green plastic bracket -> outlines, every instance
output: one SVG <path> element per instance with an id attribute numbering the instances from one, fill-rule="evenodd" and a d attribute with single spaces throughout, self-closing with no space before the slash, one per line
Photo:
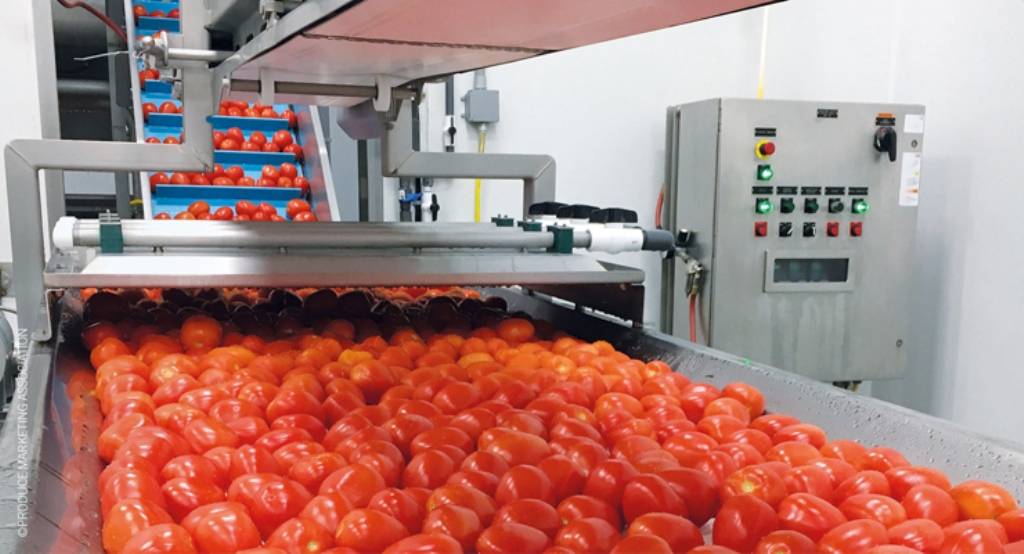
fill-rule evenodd
<path id="1" fill-rule="evenodd" d="M 491 218 L 491 222 L 495 224 L 498 227 L 513 227 L 515 224 L 514 218 L 507 216 L 503 216 L 499 215 Z"/>
<path id="2" fill-rule="evenodd" d="M 517 224 L 525 231 L 529 232 L 533 232 L 542 231 L 543 227 L 540 221 L 521 221 Z"/>
<path id="3" fill-rule="evenodd" d="M 565 226 L 553 226 L 549 226 L 549 231 L 553 233 L 554 238 L 552 246 L 548 250 L 548 252 L 561 253 L 572 253 L 573 245 L 573 228 Z"/>
<path id="4" fill-rule="evenodd" d="M 120 218 L 115 214 L 107 212 L 99 215 L 99 224 L 100 246 L 101 253 L 109 254 L 112 253 L 123 253 L 124 245 L 122 228 Z"/>

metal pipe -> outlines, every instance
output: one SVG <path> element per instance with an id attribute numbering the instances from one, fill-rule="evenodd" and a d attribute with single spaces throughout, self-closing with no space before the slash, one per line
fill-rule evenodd
<path id="1" fill-rule="evenodd" d="M 283 81 L 274 81 L 274 94 L 285 94 L 366 98 L 375 98 L 377 94 L 376 86 L 314 83 Z M 231 90 L 237 92 L 243 92 L 260 93 L 260 87 L 259 80 L 243 79 L 231 79 Z M 399 99 L 413 99 L 417 97 L 416 91 L 404 88 L 392 88 L 392 97 Z"/>
<path id="2" fill-rule="evenodd" d="M 494 232 L 483 226 L 475 231 L 426 228 L 419 230 L 376 229 L 368 227 L 355 227 L 326 222 L 284 226 L 269 222 L 241 222 L 195 221 L 183 225 L 176 221 L 156 221 L 128 220 L 122 222 L 123 242 L 125 247 L 186 247 L 305 248 L 355 249 L 408 248 L 485 248 L 508 249 L 543 249 L 553 245 L 553 234 L 518 230 L 511 232 Z M 94 247 L 100 244 L 99 226 L 96 220 L 77 221 L 72 233 L 73 245 Z M 590 244 L 590 236 L 584 235 L 573 240 L 581 248 Z"/>
<path id="3" fill-rule="evenodd" d="M 167 48 L 167 57 L 169 60 L 186 61 L 196 61 L 212 63 L 219 62 L 229 57 L 234 53 L 227 51 L 220 51 L 204 49 L 190 48 Z"/>
<path id="4" fill-rule="evenodd" d="M 109 81 L 103 80 L 77 79 L 57 79 L 57 93 L 64 95 L 73 95 L 109 97 L 110 91 L 110 85 Z"/>

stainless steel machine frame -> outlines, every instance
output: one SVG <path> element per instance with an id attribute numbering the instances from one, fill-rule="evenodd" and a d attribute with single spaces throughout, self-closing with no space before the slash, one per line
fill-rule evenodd
<path id="1" fill-rule="evenodd" d="M 82 307 L 73 294 L 64 295 L 55 313 L 59 329 L 53 341 L 32 343 L 25 357 L 25 370 L 11 412 L 18 423 L 5 425 L 0 433 L 0 507 L 0 552 L 67 551 L 99 552 L 101 544 L 98 490 L 93 487 L 101 467 L 95 443 L 101 421 L 97 400 L 87 396 L 74 403 L 67 396 L 70 378 L 76 371 L 89 370 L 88 355 L 76 338 L 80 332 Z M 661 359 L 686 376 L 720 386 L 739 379 L 760 388 L 765 393 L 768 411 L 788 413 L 820 426 L 833 437 L 857 440 L 867 445 L 896 445 L 914 464 L 933 465 L 945 471 L 954 482 L 971 478 L 984 479 L 1000 483 L 1018 497 L 1024 497 L 1024 446 L 983 437 L 947 422 L 878 400 L 857 395 L 725 353 L 689 343 L 664 334 L 625 327 L 617 323 L 509 289 L 489 289 L 484 292 L 506 298 L 510 311 L 524 311 L 582 338 L 609 340 L 625 353 L 643 359 Z"/>
<path id="2" fill-rule="evenodd" d="M 922 152 L 924 107 L 919 105 L 728 99 L 716 99 L 669 108 L 667 133 L 666 220 L 671 229 L 687 228 L 694 235 L 687 252 L 708 270 L 700 298 L 699 336 L 713 347 L 825 381 L 856 381 L 899 377 L 904 373 L 909 301 L 913 287 L 911 267 L 917 217 L 916 174 Z M 689 330 L 685 261 L 677 258 L 667 263 L 668 279 L 662 290 L 665 330 L 684 337 Z M 895 136 L 893 153 L 877 151 L 873 143 L 877 132 Z M 764 157 L 754 150 L 761 144 L 771 144 L 775 153 Z M 769 213 L 756 213 L 756 202 L 769 202 Z M 765 181 L 757 177 L 763 167 L 774 173 Z M 870 207 L 866 213 L 855 213 L 854 204 Z M 814 236 L 804 236 L 804 226 L 809 226 Z M 789 225 L 791 236 L 783 236 L 784 225 Z M 819 209 L 807 212 L 815 201 Z"/>

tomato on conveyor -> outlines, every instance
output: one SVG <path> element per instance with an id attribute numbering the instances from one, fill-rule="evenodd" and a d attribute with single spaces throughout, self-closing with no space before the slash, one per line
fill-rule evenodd
<path id="1" fill-rule="evenodd" d="M 616 553 L 731 552 L 1020 552 L 1024 544 L 1024 511 L 1004 487 L 977 479 L 953 484 L 940 469 L 916 465 L 893 448 L 833 438 L 812 423 L 765 410 L 765 396 L 750 384 L 731 383 L 721 388 L 687 378 L 659 360 L 635 360 L 604 341 L 587 342 L 568 336 L 546 323 L 507 313 L 501 300 L 484 298 L 470 289 L 372 289 L 83 291 L 92 320 L 81 335 L 95 373 L 84 371 L 73 394 L 97 403 L 104 418 L 96 450 L 106 466 L 99 477 L 104 547 L 108 552 L 417 552 L 612 552 Z M 187 212 L 194 217 L 221 210 L 198 202 Z M 239 204 L 237 213 L 256 214 L 259 207 Z"/>

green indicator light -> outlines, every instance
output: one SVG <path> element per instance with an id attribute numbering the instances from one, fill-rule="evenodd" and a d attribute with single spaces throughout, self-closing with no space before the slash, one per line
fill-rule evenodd
<path id="1" fill-rule="evenodd" d="M 867 214 L 870 208 L 869 204 L 866 200 L 862 199 L 855 199 L 852 204 L 852 212 L 855 214 Z"/>
<path id="2" fill-rule="evenodd" d="M 755 203 L 755 209 L 756 213 L 761 214 L 767 214 L 772 212 L 774 208 L 772 203 L 770 199 L 764 198 L 758 198 Z"/>
<path id="3" fill-rule="evenodd" d="M 772 179 L 774 175 L 774 172 L 771 165 L 764 164 L 757 166 L 757 180 L 762 181 L 768 181 Z"/>

